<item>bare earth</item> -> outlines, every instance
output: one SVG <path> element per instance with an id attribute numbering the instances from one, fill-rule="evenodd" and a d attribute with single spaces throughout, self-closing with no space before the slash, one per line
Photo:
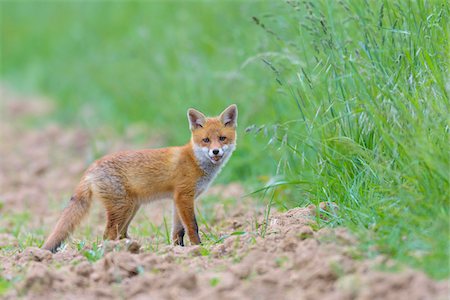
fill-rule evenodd
<path id="1" fill-rule="evenodd" d="M 127 135 L 118 142 L 95 144 L 92 137 L 82 130 L 63 128 L 59 125 L 44 123 L 36 129 L 23 125 L 30 119 L 44 119 L 52 113 L 51 101 L 29 97 L 25 99 L 4 88 L 0 90 L 0 199 L 0 226 L 0 276 L 12 282 L 12 286 L 3 297 L 7 299 L 25 298 L 32 299 L 296 299 L 449 299 L 449 281 L 435 282 L 422 273 L 406 267 L 389 271 L 389 266 L 399 266 L 383 256 L 369 260 L 357 247 L 357 240 L 343 228 L 314 230 L 316 217 L 326 217 L 324 211 L 339 211 L 337 206 L 322 203 L 320 207 L 295 208 L 285 213 L 272 212 L 268 220 L 266 234 L 262 236 L 265 226 L 264 210 L 252 199 L 244 196 L 244 189 L 237 183 L 224 186 L 213 186 L 208 195 L 217 197 L 217 203 L 214 207 L 214 217 L 208 225 L 224 239 L 214 245 L 174 247 L 151 236 L 134 240 L 102 242 L 104 256 L 92 263 L 82 254 L 93 245 L 89 243 L 81 251 L 77 250 L 77 241 L 83 239 L 83 233 L 91 230 L 95 236 L 101 236 L 105 220 L 100 206 L 95 207 L 64 251 L 54 254 L 35 247 L 28 247 L 21 251 L 14 224 L 7 216 L 27 212 L 31 215 L 24 222 L 21 234 L 43 228 L 40 238 L 44 238 L 54 224 L 92 155 L 93 149 L 102 153 L 128 148 L 139 148 L 146 145 L 130 145 L 131 138 Z M 159 225 L 171 217 L 171 202 L 166 201 L 149 204 L 138 215 L 132 226 L 150 220 Z M 228 207 L 221 202 L 230 199 L 239 199 L 233 207 Z"/>

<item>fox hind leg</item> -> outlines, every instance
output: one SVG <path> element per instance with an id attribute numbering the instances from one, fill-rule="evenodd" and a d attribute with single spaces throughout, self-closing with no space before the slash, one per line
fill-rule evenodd
<path id="1" fill-rule="evenodd" d="M 135 206 L 130 204 L 119 204 L 115 203 L 114 205 L 105 205 L 106 209 L 107 222 L 103 238 L 110 240 L 115 240 L 122 236 L 122 232 L 123 232 L 128 222 L 131 218 L 134 212 Z"/>
<path id="2" fill-rule="evenodd" d="M 130 213 L 128 217 L 128 219 L 126 223 L 120 231 L 120 238 L 122 239 L 126 238 L 130 238 L 127 232 L 128 232 L 128 228 L 131 222 L 135 216 L 140 206 L 139 204 L 134 204 Z"/>

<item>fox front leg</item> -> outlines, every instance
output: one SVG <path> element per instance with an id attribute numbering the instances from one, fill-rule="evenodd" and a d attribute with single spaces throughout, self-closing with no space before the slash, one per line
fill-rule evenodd
<path id="1" fill-rule="evenodd" d="M 173 211 L 173 218 L 172 237 L 173 245 L 178 246 L 176 245 L 183 246 L 184 246 L 184 240 L 185 230 L 183 226 L 183 224 L 179 216 L 176 206 L 174 204 Z"/>
<path id="2" fill-rule="evenodd" d="M 182 223 L 183 223 L 184 228 L 188 235 L 192 245 L 196 245 L 201 243 L 200 238 L 198 232 L 198 227 L 197 222 L 195 217 L 194 206 L 194 196 L 189 194 L 181 193 L 176 193 L 175 198 L 175 206 Z"/>

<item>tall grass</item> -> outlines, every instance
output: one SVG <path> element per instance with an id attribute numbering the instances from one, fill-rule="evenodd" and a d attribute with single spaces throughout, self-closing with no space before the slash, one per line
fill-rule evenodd
<path id="1" fill-rule="evenodd" d="M 255 23 L 279 42 L 279 55 L 264 58 L 285 95 L 282 105 L 289 105 L 297 111 L 297 117 L 277 126 L 275 138 L 285 155 L 280 161 L 279 180 L 273 184 L 279 195 L 277 202 L 295 201 L 299 204 L 332 201 L 338 203 L 341 209 L 340 218 L 332 221 L 357 229 L 367 246 L 367 250 L 376 254 L 381 252 L 425 269 L 431 275 L 441 279 L 449 275 L 449 158 L 448 135 L 449 131 L 448 24 L 449 5 L 445 2 L 407 1 L 394 3 L 390 1 L 321 1 L 317 2 L 289 1 L 290 8 L 287 15 L 255 18 Z"/>

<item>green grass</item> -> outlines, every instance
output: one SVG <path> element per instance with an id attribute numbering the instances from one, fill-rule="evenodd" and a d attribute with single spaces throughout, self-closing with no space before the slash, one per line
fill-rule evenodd
<path id="1" fill-rule="evenodd" d="M 226 105 L 235 102 L 239 107 L 239 148 L 219 179 L 224 182 L 238 180 L 256 187 L 268 186 L 267 211 L 274 205 L 280 209 L 324 201 L 336 202 L 340 208 L 339 215 L 328 222 L 330 226 L 341 225 L 349 227 L 361 237 L 363 248 L 371 255 L 383 253 L 421 269 L 436 278 L 449 277 L 449 152 L 448 143 L 449 87 L 448 4 L 444 1 L 323 1 L 309 2 L 235 1 L 168 2 L 98 3 L 79 2 L 63 3 L 1 2 L 1 78 L 16 89 L 49 95 L 59 104 L 54 118 L 69 126 L 85 126 L 97 139 L 97 128 L 112 126 L 121 134 L 131 127 L 144 124 L 148 130 L 148 136 L 162 137 L 167 144 L 186 143 L 189 134 L 185 114 L 187 108 L 192 106 L 211 114 L 219 113 Z M 167 240 L 165 227 L 161 224 L 159 240 Z M 208 232 L 211 239 L 219 238 Z"/>
<path id="2" fill-rule="evenodd" d="M 388 1 L 367 3 L 367 9 L 356 3 L 324 1 L 320 3 L 293 4 L 287 15 L 264 19 L 256 21 L 265 31 L 276 37 L 288 59 L 272 59 L 267 61 L 282 89 L 288 94 L 292 107 L 299 114 L 290 123 L 278 124 L 273 138 L 284 152 L 279 164 L 279 180 L 270 185 L 279 193 L 275 202 L 284 202 L 300 198 L 302 203 L 337 202 L 342 210 L 339 219 L 332 222 L 350 227 L 359 233 L 369 252 L 384 253 L 423 269 L 437 278 L 447 277 L 449 273 L 449 173 L 448 122 L 449 108 L 448 85 L 448 21 L 449 5 L 443 2 L 401 2 L 395 5 Z M 279 19 L 290 20 L 288 28 L 279 26 Z"/>
<path id="3" fill-rule="evenodd" d="M 7 280 L 0 276 L 0 296 L 4 295 L 10 289 L 12 285 L 10 281 Z"/>
<path id="4" fill-rule="evenodd" d="M 94 262 L 100 259 L 104 256 L 104 249 L 103 247 L 99 247 L 99 244 L 97 243 L 93 243 L 92 248 L 93 249 L 90 249 L 82 250 L 83 255 L 87 258 L 88 261 L 93 262 Z"/>

